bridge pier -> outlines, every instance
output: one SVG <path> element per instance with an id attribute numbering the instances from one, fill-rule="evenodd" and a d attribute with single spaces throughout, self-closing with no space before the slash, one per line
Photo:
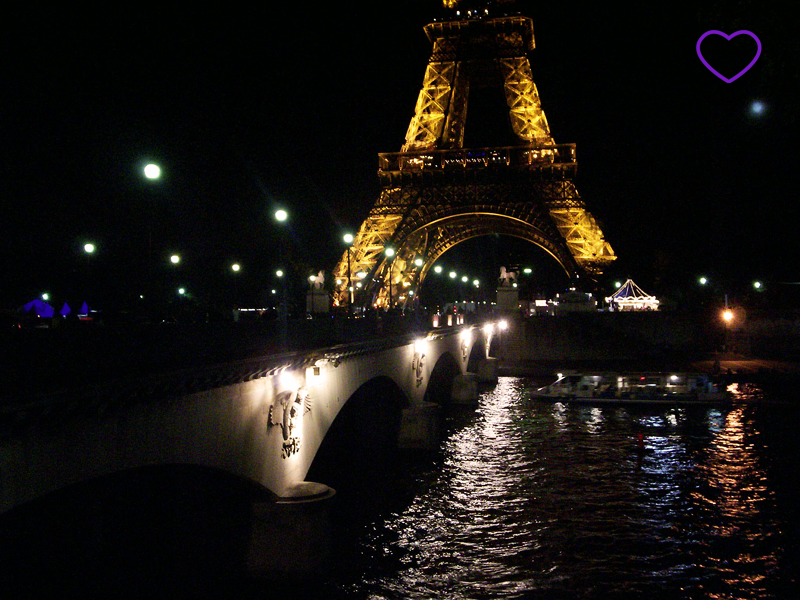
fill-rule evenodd
<path id="1" fill-rule="evenodd" d="M 436 403 L 426 402 L 403 409 L 398 438 L 398 448 L 403 449 L 415 449 L 432 450 L 438 446 L 441 422 L 440 413 L 440 408 Z"/>
<path id="2" fill-rule="evenodd" d="M 481 383 L 497 383 L 498 379 L 498 360 L 493 357 L 489 357 L 478 362 L 477 374 L 478 380 Z"/>
<path id="3" fill-rule="evenodd" d="M 477 376 L 473 373 L 464 373 L 456 376 L 453 381 L 451 395 L 451 402 L 458 404 L 477 404 L 478 400 Z"/>
<path id="4" fill-rule="evenodd" d="M 300 482 L 290 487 L 284 496 L 273 502 L 253 504 L 251 530 L 247 561 L 247 569 L 250 576 L 261 579 L 269 579 L 285 581 L 318 576 L 325 571 L 331 557 L 332 537 L 332 526 L 328 501 L 336 492 L 325 484 L 310 482 Z"/>

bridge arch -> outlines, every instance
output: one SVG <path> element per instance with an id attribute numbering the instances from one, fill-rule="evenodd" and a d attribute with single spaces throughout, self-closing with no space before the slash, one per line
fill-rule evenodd
<path id="1" fill-rule="evenodd" d="M 92 583 L 84 590 L 89 597 L 100 590 L 120 590 L 119 582 L 126 581 L 124 592 L 144 597 L 174 596 L 178 590 L 171 588 L 178 571 L 186 565 L 213 564 L 215 569 L 194 571 L 179 594 L 202 596 L 219 576 L 235 577 L 247 560 L 252 504 L 260 502 L 272 503 L 276 499 L 272 493 L 251 480 L 222 469 L 188 464 L 159 464 L 120 470 L 68 485 L 14 508 L 0 516 L 0 562 L 3 566 L 3 590 L 14 590 L 26 597 L 52 597 L 56 580 L 60 593 Z"/>
<path id="2" fill-rule="evenodd" d="M 485 335 L 481 334 L 473 343 L 469 352 L 466 368 L 466 371 L 472 373 L 476 373 L 479 368 L 480 362 L 488 358 L 488 350 Z"/>
<path id="3" fill-rule="evenodd" d="M 305 478 L 315 481 L 323 481 L 339 492 L 361 489 L 366 481 L 379 477 L 387 461 L 393 460 L 397 449 L 403 409 L 409 406 L 408 396 L 390 376 L 382 375 L 373 378 L 361 385 L 346 401 L 336 415 L 317 449 Z"/>
<path id="4" fill-rule="evenodd" d="M 436 363 L 431 371 L 428 384 L 423 401 L 441 405 L 449 403 L 454 379 L 462 373 L 456 358 L 449 351 L 441 354 Z"/>

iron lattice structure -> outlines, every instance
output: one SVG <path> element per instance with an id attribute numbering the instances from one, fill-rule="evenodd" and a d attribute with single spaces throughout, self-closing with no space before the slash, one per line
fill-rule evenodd
<path id="1" fill-rule="evenodd" d="M 438 258 L 449 249 L 467 239 L 486 234 L 503 234 L 526 239 L 547 251 L 571 277 L 583 272 L 594 278 L 616 257 L 593 216 L 587 209 L 573 182 L 577 167 L 574 144 L 555 144 L 531 72 L 528 52 L 534 48 L 532 19 L 521 16 L 487 17 L 433 22 L 423 28 L 433 47 L 416 106 L 401 152 L 379 154 L 380 197 L 359 229 L 352 245 L 335 267 L 334 305 L 347 304 L 349 285 L 361 286 L 356 293 L 360 303 L 383 307 L 407 302 Z M 512 147 L 463 148 L 469 89 L 481 86 L 502 86 L 508 108 L 509 122 L 519 144 Z"/>

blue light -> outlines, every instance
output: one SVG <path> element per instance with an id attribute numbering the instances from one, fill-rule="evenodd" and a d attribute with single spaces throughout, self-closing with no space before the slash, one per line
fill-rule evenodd
<path id="1" fill-rule="evenodd" d="M 750 110 L 751 114 L 758 116 L 764 113 L 766 109 L 766 105 L 760 101 L 754 101 L 751 103 Z"/>

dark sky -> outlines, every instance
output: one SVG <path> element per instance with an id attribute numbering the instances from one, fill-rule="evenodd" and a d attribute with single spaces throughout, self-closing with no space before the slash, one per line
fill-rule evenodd
<path id="1" fill-rule="evenodd" d="M 243 281 L 266 280 L 277 260 L 278 232 L 269 215 L 280 204 L 291 212 L 291 251 L 298 269 L 330 269 L 341 252 L 341 232 L 356 230 L 378 196 L 377 153 L 399 151 L 412 115 L 430 48 L 421 27 L 440 12 L 439 1 L 303 4 L 277 8 L 265 3 L 244 10 L 218 5 L 188 10 L 127 7 L 80 13 L 71 8 L 8 13 L 2 25 L 2 79 L 0 83 L 0 195 L 3 203 L 0 288 L 6 307 L 49 288 L 68 296 L 89 267 L 107 290 L 134 292 L 142 277 L 137 260 L 146 253 L 150 233 L 158 256 L 181 252 L 185 279 L 199 288 L 225 284 L 230 261 L 241 261 Z M 534 75 L 555 141 L 578 144 L 578 188 L 619 257 L 608 278 L 630 277 L 647 286 L 680 285 L 702 273 L 723 281 L 763 279 L 776 282 L 799 281 L 795 257 L 798 220 L 797 86 L 800 51 L 790 22 L 790 2 L 705 2 L 689 9 L 672 3 L 570 3 L 519 1 L 516 8 L 533 19 L 537 47 L 531 54 Z M 733 83 L 722 82 L 702 65 L 694 49 L 699 36 L 709 30 L 751 30 L 762 40 L 762 56 L 750 71 Z M 702 46 L 715 65 L 737 72 L 755 51 L 742 36 L 730 42 L 711 39 Z M 498 262 L 508 260 L 506 243 L 485 238 L 464 244 L 459 261 L 483 245 Z M 165 173 L 157 184 L 148 184 L 139 173 L 146 160 L 158 161 Z M 99 246 L 90 266 L 80 249 L 85 240 Z M 749 108 L 758 99 L 766 109 L 756 117 Z M 531 261 L 542 254 L 530 244 Z"/>

